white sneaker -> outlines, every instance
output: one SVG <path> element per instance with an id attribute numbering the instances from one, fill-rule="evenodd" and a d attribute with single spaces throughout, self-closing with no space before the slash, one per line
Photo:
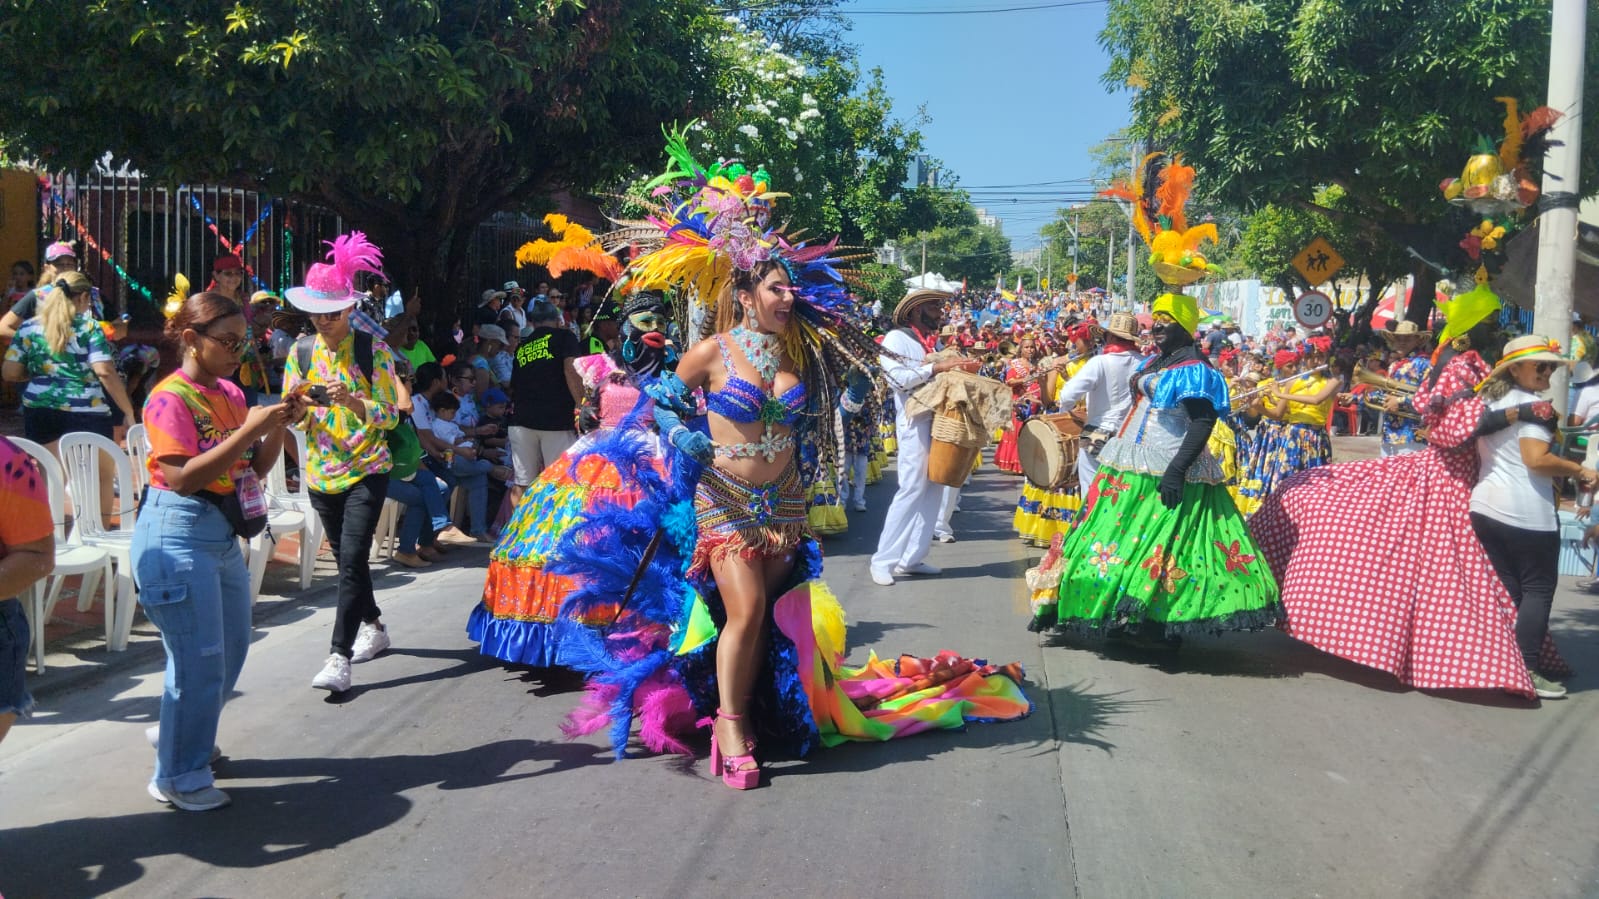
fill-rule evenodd
<path id="1" fill-rule="evenodd" d="M 894 571 L 895 576 L 934 576 L 942 573 L 942 569 L 937 566 L 923 562 L 908 566 L 897 566 Z"/>
<path id="2" fill-rule="evenodd" d="M 336 693 L 346 692 L 351 686 L 351 673 L 350 660 L 337 653 L 332 653 L 327 659 L 322 669 L 313 679 L 311 686 L 315 689 L 327 690 Z"/>
<path id="3" fill-rule="evenodd" d="M 938 543 L 945 544 L 951 544 L 957 541 L 953 533 L 942 533 L 935 535 L 935 539 Z"/>
<path id="4" fill-rule="evenodd" d="M 145 734 L 147 740 L 152 748 L 159 749 L 159 723 L 146 729 Z M 219 746 L 214 745 L 209 761 L 214 764 L 223 756 Z M 160 801 L 166 801 L 164 797 L 157 795 L 152 781 L 151 786 L 152 795 L 156 795 Z"/>
<path id="5" fill-rule="evenodd" d="M 390 648 L 391 642 L 385 628 L 378 624 L 363 623 L 358 630 L 358 634 L 354 642 L 350 661 L 358 663 L 368 661 Z"/>
<path id="6" fill-rule="evenodd" d="M 225 807 L 231 803 L 231 798 L 224 791 L 212 786 L 189 792 L 166 791 L 159 789 L 152 780 L 148 787 L 150 794 L 185 811 L 207 811 Z"/>
<path id="7" fill-rule="evenodd" d="M 894 586 L 895 580 L 892 574 L 873 568 L 870 573 L 874 583 L 880 586 Z"/>

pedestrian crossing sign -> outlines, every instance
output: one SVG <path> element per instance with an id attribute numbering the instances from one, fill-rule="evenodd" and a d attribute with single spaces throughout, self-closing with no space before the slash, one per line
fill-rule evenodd
<path id="1" fill-rule="evenodd" d="M 1293 259 L 1291 264 L 1305 279 L 1308 284 L 1313 287 L 1328 283 L 1345 264 L 1345 260 L 1341 256 L 1325 238 L 1317 236 Z"/>

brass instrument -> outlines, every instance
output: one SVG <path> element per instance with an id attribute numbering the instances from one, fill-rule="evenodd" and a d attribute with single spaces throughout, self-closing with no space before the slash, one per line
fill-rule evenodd
<path id="1" fill-rule="evenodd" d="M 1299 378 L 1315 374 L 1328 369 L 1330 365 L 1324 364 L 1316 368 L 1278 379 L 1264 382 L 1252 390 L 1237 395 L 1232 398 L 1234 402 L 1247 399 L 1255 395 L 1274 388 L 1279 385 L 1289 383 Z"/>
<path id="2" fill-rule="evenodd" d="M 1413 398 L 1420 388 L 1366 370 L 1358 366 L 1353 370 L 1352 379 L 1354 383 L 1367 385 L 1375 389 L 1361 396 L 1363 404 L 1378 414 L 1419 421 L 1423 418 L 1416 412 L 1401 410 L 1388 411 L 1385 407 L 1388 392 L 1407 398 Z"/>

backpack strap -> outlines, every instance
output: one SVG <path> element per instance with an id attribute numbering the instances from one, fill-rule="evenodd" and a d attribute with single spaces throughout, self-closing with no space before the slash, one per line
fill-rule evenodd
<path id="1" fill-rule="evenodd" d="M 371 334 L 359 329 L 354 329 L 354 355 L 356 364 L 370 385 L 373 381 L 374 363 L 374 342 Z M 294 349 L 301 377 L 306 378 L 309 374 L 316 335 L 301 336 L 296 342 Z"/>

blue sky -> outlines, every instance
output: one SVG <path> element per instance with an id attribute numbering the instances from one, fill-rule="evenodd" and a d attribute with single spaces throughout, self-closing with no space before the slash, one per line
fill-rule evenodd
<path id="1" fill-rule="evenodd" d="M 848 39 L 859 47 L 862 68 L 882 67 L 898 115 L 908 119 L 921 104 L 933 120 L 922 127 L 929 149 L 967 188 L 1084 179 L 1093 171 L 1087 149 L 1127 123 L 1127 92 L 1108 93 L 1100 82 L 1107 58 L 1096 41 L 1106 14 L 1102 2 L 1073 7 L 975 15 L 856 15 Z M 1049 197 L 1003 197 L 973 189 L 976 204 L 1001 217 L 1016 250 L 1038 245 L 1037 229 L 1054 217 Z M 849 0 L 841 9 L 918 12 L 1040 5 L 1046 0 Z M 1083 184 L 1006 189 L 1026 191 L 1082 190 Z"/>

